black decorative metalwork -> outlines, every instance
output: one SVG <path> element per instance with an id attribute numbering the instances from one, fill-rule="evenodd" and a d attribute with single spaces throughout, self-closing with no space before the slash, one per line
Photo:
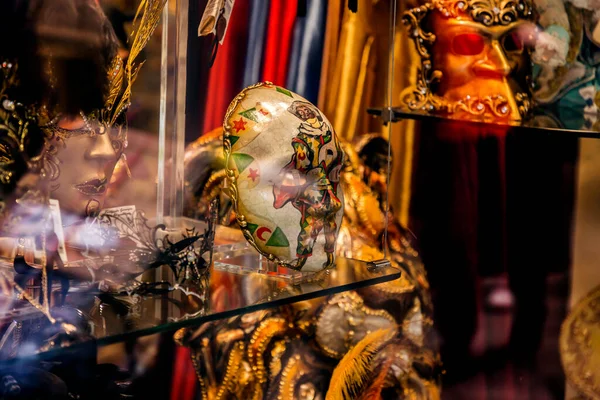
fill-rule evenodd
<path id="1" fill-rule="evenodd" d="M 116 250 L 114 263 L 104 264 L 100 269 L 98 278 L 111 277 L 112 281 L 121 281 L 125 291 L 134 292 L 138 289 L 145 292 L 150 291 L 150 285 L 132 281 L 145 272 L 164 265 L 169 267 L 175 277 L 171 287 L 187 284 L 199 285 L 201 287 L 208 285 L 209 269 L 212 262 L 212 250 L 214 239 L 216 221 L 218 214 L 218 201 L 214 200 L 210 206 L 209 217 L 206 222 L 207 226 L 201 234 L 194 228 L 184 230 L 182 239 L 174 240 L 167 233 L 163 234 L 166 228 L 163 223 L 150 228 L 147 219 L 142 211 L 127 212 L 123 211 L 101 213 L 97 220 L 104 232 L 104 239 L 109 243 L 115 236 L 115 230 L 121 240 L 128 240 L 134 243 L 135 247 L 125 250 Z"/>

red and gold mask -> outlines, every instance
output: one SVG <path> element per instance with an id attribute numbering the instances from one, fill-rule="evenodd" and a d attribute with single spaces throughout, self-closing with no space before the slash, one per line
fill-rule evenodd
<path id="1" fill-rule="evenodd" d="M 409 88 L 401 97 L 410 110 L 444 113 L 457 118 L 472 119 L 519 121 L 526 115 L 529 109 L 531 66 L 527 45 L 533 32 L 533 16 L 532 7 L 528 0 L 433 0 L 422 6 L 408 11 L 403 16 L 421 58 L 421 65 L 416 87 Z"/>

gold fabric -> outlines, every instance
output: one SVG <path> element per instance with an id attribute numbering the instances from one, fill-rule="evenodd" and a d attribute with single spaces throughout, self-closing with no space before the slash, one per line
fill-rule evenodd
<path id="1" fill-rule="evenodd" d="M 390 138 L 394 159 L 391 176 L 397 177 L 390 184 L 390 203 L 395 210 L 402 225 L 407 226 L 410 200 L 415 125 L 414 121 L 405 121 L 384 127 L 380 120 L 370 117 L 366 112 L 367 107 L 382 107 L 387 105 L 389 49 L 389 22 L 390 0 L 360 0 L 357 13 L 351 12 L 344 6 L 341 27 L 337 18 L 339 14 L 339 0 L 334 0 L 329 6 L 319 101 L 319 106 L 331 121 L 338 135 L 351 142 L 356 136 L 371 132 L 379 132 Z M 415 83 L 417 57 L 400 21 L 400 17 L 407 6 L 413 6 L 403 1 L 398 1 L 395 32 L 395 46 L 393 94 L 392 105 L 399 105 L 401 90 Z"/>
<path id="2" fill-rule="evenodd" d="M 318 102 L 318 107 L 324 110 L 326 95 L 324 88 L 327 87 L 334 71 L 337 49 L 339 44 L 340 26 L 343 10 L 341 0 L 330 0 L 328 4 L 325 39 L 324 42 L 322 62 L 320 82 L 320 88 Z"/>
<path id="3" fill-rule="evenodd" d="M 391 133 L 386 135 L 391 144 L 394 157 L 391 176 L 397 177 L 390 184 L 390 201 L 396 212 L 399 222 L 404 226 L 408 226 L 411 194 L 413 160 L 414 158 L 416 121 L 412 120 L 406 120 L 391 125 Z M 395 59 L 394 63 L 395 73 L 395 78 L 393 90 L 394 95 L 393 104 L 399 104 L 400 94 L 404 88 L 415 84 L 416 80 L 418 64 L 418 56 L 408 37 L 404 31 L 404 27 L 400 24 L 397 28 L 395 34 Z M 400 9 L 399 14 L 403 13 L 407 2 L 399 2 Z"/>
<path id="4" fill-rule="evenodd" d="M 321 88 L 324 100 L 322 107 L 324 114 L 328 116 L 340 136 L 350 141 L 358 131 L 365 131 L 364 120 L 364 111 L 358 115 L 352 115 L 353 111 L 359 107 L 361 102 L 368 104 L 365 94 L 368 93 L 367 80 L 373 75 L 376 62 L 376 54 L 372 53 L 375 39 L 374 24 L 374 5 L 372 0 L 361 0 L 358 5 L 359 13 L 353 13 L 344 7 L 343 16 L 337 49 L 330 48 L 325 56 L 331 58 L 331 65 L 328 72 L 328 77 Z M 327 34 L 326 43 L 335 33 L 335 29 L 329 29 Z M 333 23 L 330 17 L 327 23 Z"/>

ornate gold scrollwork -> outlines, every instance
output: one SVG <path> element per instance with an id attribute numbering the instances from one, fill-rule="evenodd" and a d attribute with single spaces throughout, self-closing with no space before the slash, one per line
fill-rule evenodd
<path id="1" fill-rule="evenodd" d="M 532 13 L 532 6 L 525 0 L 433 0 L 432 4 L 436 8 L 445 16 L 455 18 L 462 15 L 469 16 L 473 21 L 481 23 L 487 26 L 498 25 L 507 25 L 521 19 L 528 18 Z"/>

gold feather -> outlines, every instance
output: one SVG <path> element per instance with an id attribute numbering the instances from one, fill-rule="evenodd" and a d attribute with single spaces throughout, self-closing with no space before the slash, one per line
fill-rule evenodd
<path id="1" fill-rule="evenodd" d="M 139 5 L 134 20 L 132 35 L 133 39 L 130 52 L 130 58 L 135 59 L 147 44 L 152 34 L 160 21 L 162 11 L 166 3 L 166 0 L 142 0 Z"/>
<path id="2" fill-rule="evenodd" d="M 111 110 L 117 99 L 119 95 L 121 88 L 123 84 L 124 77 L 123 60 L 117 55 L 113 60 L 110 67 L 109 72 L 109 85 L 108 96 L 105 103 L 105 110 Z"/>
<path id="3" fill-rule="evenodd" d="M 160 21 L 162 11 L 165 5 L 167 0 L 141 0 L 135 15 L 131 37 L 132 38 L 129 55 L 126 64 L 117 56 L 118 60 L 114 60 L 109 71 L 109 93 L 105 105 L 105 121 L 109 126 L 113 126 L 120 114 L 129 107 L 131 95 L 132 86 L 136 79 L 143 62 L 136 64 L 136 59 L 147 44 Z"/>
<path id="4" fill-rule="evenodd" d="M 376 376 L 369 385 L 360 396 L 359 400 L 381 400 L 381 393 L 384 387 L 388 373 L 393 361 L 392 359 L 388 359 L 380 368 Z"/>
<path id="5" fill-rule="evenodd" d="M 382 345 L 396 334 L 394 327 L 389 329 L 378 330 L 368 334 L 349 351 L 341 360 L 333 372 L 328 391 L 326 396 L 326 400 L 342 400 L 355 399 L 365 384 L 371 372 L 372 367 L 371 363 Z"/>

